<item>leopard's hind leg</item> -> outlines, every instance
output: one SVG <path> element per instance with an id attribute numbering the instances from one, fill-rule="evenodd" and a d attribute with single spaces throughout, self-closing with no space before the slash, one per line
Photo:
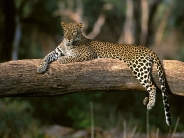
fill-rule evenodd
<path id="1" fill-rule="evenodd" d="M 151 109 L 154 105 L 155 103 L 156 91 L 156 87 L 154 86 L 152 81 L 151 80 L 151 74 L 153 62 L 151 58 L 148 56 L 143 56 L 138 58 L 134 60 L 133 59 L 132 65 L 131 63 L 130 67 L 132 70 L 135 76 L 139 81 L 142 85 L 147 91 L 149 95 L 149 97 L 145 97 L 145 99 L 143 101 L 144 104 L 147 104 L 147 109 Z"/>

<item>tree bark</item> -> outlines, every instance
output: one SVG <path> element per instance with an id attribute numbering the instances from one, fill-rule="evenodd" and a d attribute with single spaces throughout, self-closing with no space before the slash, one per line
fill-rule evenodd
<path id="1" fill-rule="evenodd" d="M 127 90 L 138 91 L 146 91 L 134 76 L 132 72 L 125 63 L 118 60 L 112 59 L 97 59 L 89 61 L 66 64 L 59 64 L 56 62 L 51 63 L 48 70 L 43 74 L 39 74 L 35 71 L 39 65 L 40 61 L 39 59 L 33 59 L 29 60 L 21 60 L 5 62 L 0 64 L 0 97 L 19 96 L 39 96 L 60 95 L 67 94 L 75 92 L 103 91 L 108 92 L 106 91 L 118 90 L 123 91 Z M 184 62 L 173 60 L 164 60 L 163 65 L 165 70 L 168 83 L 173 94 L 184 96 Z M 161 87 L 158 79 L 156 67 L 154 66 L 152 71 L 153 77 L 157 85 L 157 86 Z"/>

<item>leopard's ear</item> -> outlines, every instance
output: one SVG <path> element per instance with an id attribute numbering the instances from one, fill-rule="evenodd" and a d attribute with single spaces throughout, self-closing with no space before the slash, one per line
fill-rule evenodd
<path id="1" fill-rule="evenodd" d="M 61 22 L 61 26 L 64 28 L 66 24 L 65 22 Z"/>
<path id="2" fill-rule="evenodd" d="M 78 25 L 81 29 L 83 27 L 83 23 L 78 23 Z"/>

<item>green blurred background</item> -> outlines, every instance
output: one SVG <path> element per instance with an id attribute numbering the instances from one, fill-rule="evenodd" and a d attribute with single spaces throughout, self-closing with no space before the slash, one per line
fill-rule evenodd
<path id="1" fill-rule="evenodd" d="M 88 38 L 117 43 L 129 43 L 139 45 L 143 45 L 155 51 L 160 59 L 174 59 L 184 61 L 184 0 L 1 0 L 0 21 L 0 62 L 5 62 L 10 60 L 43 58 L 46 54 L 55 49 L 62 40 L 63 34 L 60 22 L 81 22 L 85 24 L 83 32 Z M 136 92 L 116 92 L 104 93 L 102 92 L 88 93 L 83 92 L 69 95 L 54 97 L 26 98 L 0 98 L 0 137 L 16 138 L 21 137 L 46 137 L 43 128 L 53 125 L 69 127 L 75 130 L 82 129 L 89 130 L 91 127 L 91 116 L 94 115 L 94 127 L 106 131 L 114 129 L 120 131 L 124 131 L 125 123 L 131 133 L 135 127 L 137 133 L 146 133 L 146 107 L 141 103 L 146 93 Z M 183 110 L 184 102 L 183 97 L 175 96 L 170 96 L 170 102 L 173 121 L 173 126 L 170 128 L 166 125 L 165 120 L 161 94 L 157 94 L 156 105 L 150 112 L 150 131 L 154 132 L 159 129 L 160 133 L 171 133 L 178 118 L 180 118 L 177 132 L 184 131 L 184 114 Z M 91 102 L 93 107 L 89 106 Z"/>

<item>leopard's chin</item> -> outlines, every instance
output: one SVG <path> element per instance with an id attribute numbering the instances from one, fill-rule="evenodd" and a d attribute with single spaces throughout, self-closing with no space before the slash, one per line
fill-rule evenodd
<path id="1" fill-rule="evenodd" d="M 67 43 L 66 46 L 72 46 L 72 43 Z"/>

